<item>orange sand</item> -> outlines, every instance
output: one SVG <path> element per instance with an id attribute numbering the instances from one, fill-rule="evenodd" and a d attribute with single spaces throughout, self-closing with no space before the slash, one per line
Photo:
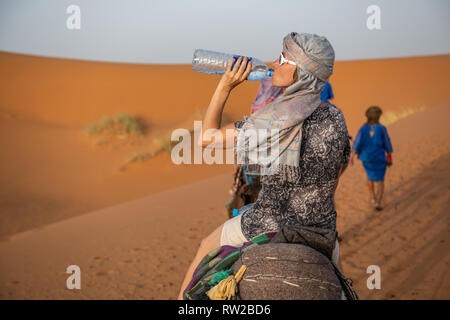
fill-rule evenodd
<path id="1" fill-rule="evenodd" d="M 189 66 L 150 66 L 74 61 L 0 53 L 0 116 L 1 136 L 0 171 L 2 178 L 0 191 L 0 299 L 32 298 L 83 299 L 104 298 L 170 299 L 175 298 L 184 273 L 201 239 L 224 221 L 223 206 L 227 200 L 233 167 L 229 165 L 173 165 L 168 154 L 163 153 L 148 161 L 129 165 L 121 171 L 124 162 L 136 151 L 144 152 L 151 148 L 153 138 L 193 122 L 195 109 L 206 107 L 219 78 L 193 72 Z M 386 209 L 379 213 L 372 212 L 368 204 L 363 170 L 359 162 L 344 174 L 337 192 L 338 229 L 343 238 L 342 253 L 344 272 L 353 279 L 361 297 L 371 299 L 450 298 L 448 209 L 449 205 L 449 94 L 450 55 L 429 57 L 342 62 L 337 62 L 331 82 L 337 98 L 333 102 L 342 109 L 346 117 L 352 136 L 364 120 L 364 111 L 370 104 L 378 104 L 386 111 L 398 112 L 423 107 L 428 110 L 398 121 L 388 127 L 395 148 L 394 165 L 387 173 Z M 80 133 L 84 127 L 104 116 L 115 116 L 123 111 L 140 118 L 146 127 L 146 137 L 94 147 L 91 139 Z M 257 89 L 257 83 L 247 82 L 233 92 L 224 112 L 235 121 L 247 114 Z M 71 264 L 80 265 L 82 272 L 82 290 L 73 292 L 65 289 L 65 268 Z M 382 290 L 371 291 L 366 288 L 366 267 L 371 264 L 380 265 L 382 273 Z"/>

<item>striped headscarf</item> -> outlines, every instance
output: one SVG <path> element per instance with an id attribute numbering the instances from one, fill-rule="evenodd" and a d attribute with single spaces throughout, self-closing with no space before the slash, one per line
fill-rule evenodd
<path id="1" fill-rule="evenodd" d="M 239 164 L 258 164 L 251 167 L 259 171 L 259 174 L 273 174 L 279 172 L 286 172 L 286 170 L 279 171 L 279 165 L 291 166 L 290 175 L 287 180 L 296 180 L 300 173 L 298 168 L 300 159 L 301 131 L 303 121 L 321 104 L 320 94 L 333 70 L 334 58 L 334 51 L 328 40 L 324 37 L 313 34 L 291 32 L 283 39 L 283 49 L 293 60 L 297 66 L 298 80 L 287 88 L 284 93 L 272 102 L 249 116 L 244 116 L 244 123 L 238 131 L 238 139 L 236 150 Z M 251 137 L 256 131 L 260 133 L 265 132 L 265 138 L 258 134 L 257 143 L 246 144 L 252 141 Z M 270 159 L 266 157 L 272 151 L 277 156 Z"/>

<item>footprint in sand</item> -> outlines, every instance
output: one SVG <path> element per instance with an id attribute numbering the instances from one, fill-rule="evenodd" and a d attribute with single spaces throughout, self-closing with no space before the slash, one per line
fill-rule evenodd
<path id="1" fill-rule="evenodd" d="M 134 258 L 129 259 L 125 260 L 119 262 L 119 264 L 128 264 L 138 262 L 138 259 Z"/>
<path id="2" fill-rule="evenodd" d="M 430 200 L 435 200 L 439 199 L 439 195 L 433 193 L 431 194 L 430 194 L 426 196 L 425 195 L 425 199 Z"/>
<path id="3" fill-rule="evenodd" d="M 397 273 L 403 271 L 407 269 L 407 266 L 403 265 L 396 265 L 388 269 L 389 273 Z"/>
<path id="4" fill-rule="evenodd" d="M 97 273 L 97 276 L 105 276 L 110 275 L 114 273 L 114 270 L 108 269 L 110 270 L 104 270 Z"/>
<path id="5" fill-rule="evenodd" d="M 182 247 L 180 245 L 176 245 L 174 246 L 170 246 L 168 249 L 168 251 L 176 251 L 174 252 L 182 250 Z"/>
<path id="6" fill-rule="evenodd" d="M 105 256 L 97 256 L 93 258 L 93 260 L 100 261 L 104 261 L 109 260 L 109 257 Z"/>
<path id="7" fill-rule="evenodd" d="M 147 246 L 143 247 L 137 247 L 130 250 L 130 253 L 138 253 L 147 251 L 150 248 Z"/>
<path id="8" fill-rule="evenodd" d="M 433 208 L 437 206 L 432 202 L 428 201 L 426 202 L 425 203 L 426 207 L 430 209 L 431 208 Z"/>
<path id="9" fill-rule="evenodd" d="M 90 259 L 90 263 L 89 268 L 92 269 L 96 268 L 101 267 L 105 264 L 105 262 L 109 261 L 111 259 L 107 256 L 96 256 Z"/>
<path id="10" fill-rule="evenodd" d="M 384 300 L 385 299 L 392 299 L 396 297 L 396 294 L 393 292 L 388 292 L 385 296 Z"/>
<path id="11" fill-rule="evenodd" d="M 383 255 L 385 259 L 385 261 L 387 261 L 391 259 L 392 255 L 393 254 L 383 254 Z"/>
<path id="12" fill-rule="evenodd" d="M 105 262 L 109 260 L 109 257 L 105 256 L 96 256 L 91 259 L 92 264 L 88 267 L 92 269 L 93 268 L 96 266 L 102 266 Z"/>
<path id="13" fill-rule="evenodd" d="M 15 281 L 11 281 L 7 283 L 7 286 L 11 286 L 20 284 L 20 281 L 14 280 Z"/>
<path id="14" fill-rule="evenodd" d="M 202 220 L 198 220 L 197 223 L 197 224 L 202 225 L 206 224 L 206 221 Z"/>
<path id="15" fill-rule="evenodd" d="M 187 240 L 196 240 L 201 238 L 197 235 L 192 235 L 190 236 L 185 236 L 184 239 Z"/>

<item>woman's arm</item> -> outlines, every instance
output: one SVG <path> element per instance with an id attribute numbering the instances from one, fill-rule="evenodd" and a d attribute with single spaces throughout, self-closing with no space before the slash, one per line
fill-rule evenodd
<path id="1" fill-rule="evenodd" d="M 234 132 L 230 135 L 230 130 L 234 131 L 234 124 L 230 124 L 224 127 L 220 128 L 223 110 L 226 102 L 231 92 L 230 88 L 225 86 L 222 81 L 221 81 L 217 87 L 215 92 L 212 98 L 209 106 L 206 112 L 202 125 L 202 134 L 201 141 L 199 141 L 199 145 L 205 147 L 213 143 L 222 144 L 225 148 L 227 139 L 232 138 L 234 143 Z M 206 134 L 212 136 L 212 139 L 206 136 L 205 136 L 205 132 L 210 129 L 210 133 Z M 216 135 L 223 138 L 224 139 L 218 139 Z M 226 134 L 228 129 L 229 137 Z"/>
<path id="2" fill-rule="evenodd" d="M 239 57 L 234 67 L 231 71 L 232 61 L 229 62 L 225 73 L 222 77 L 214 93 L 205 115 L 202 126 L 202 135 L 197 143 L 203 147 L 205 147 L 213 143 L 221 144 L 225 149 L 227 139 L 233 139 L 233 144 L 236 135 L 236 131 L 233 124 L 220 128 L 223 110 L 226 102 L 232 90 L 233 89 L 247 78 L 251 71 L 251 62 L 246 63 L 248 61 L 247 57 Z M 208 140 L 204 139 L 205 133 L 208 130 L 212 130 L 208 133 L 214 137 Z M 230 140 L 227 144 L 230 145 Z M 227 129 L 229 133 L 227 134 Z"/>
<path id="3" fill-rule="evenodd" d="M 387 131 L 387 128 L 383 126 L 383 144 L 385 151 L 387 154 L 391 154 L 393 151 L 392 145 L 391 142 L 389 135 Z"/>
<path id="4" fill-rule="evenodd" d="M 199 145 L 201 145 L 201 147 L 205 147 L 209 146 L 215 148 L 219 148 L 223 149 L 234 148 L 236 143 L 237 133 L 238 133 L 233 122 L 219 129 L 210 129 L 209 133 L 205 133 L 205 131 L 201 131 L 204 137 Z"/>
<path id="5" fill-rule="evenodd" d="M 393 164 L 392 155 L 393 150 L 389 135 L 387 131 L 387 128 L 383 126 L 383 143 L 384 149 L 386 153 L 386 158 L 387 166 L 391 166 Z"/>

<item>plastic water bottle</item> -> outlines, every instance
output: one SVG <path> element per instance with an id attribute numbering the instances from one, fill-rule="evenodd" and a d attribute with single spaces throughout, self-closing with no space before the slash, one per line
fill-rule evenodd
<path id="1" fill-rule="evenodd" d="M 241 56 L 237 55 L 223 53 L 200 49 L 194 51 L 192 66 L 194 71 L 202 72 L 212 74 L 225 74 L 229 61 L 235 58 L 232 69 L 236 60 Z M 247 58 L 252 62 L 252 70 L 247 79 L 252 81 L 261 80 L 267 77 L 271 77 L 273 74 L 273 69 L 269 69 L 262 61 L 251 57 Z"/>

